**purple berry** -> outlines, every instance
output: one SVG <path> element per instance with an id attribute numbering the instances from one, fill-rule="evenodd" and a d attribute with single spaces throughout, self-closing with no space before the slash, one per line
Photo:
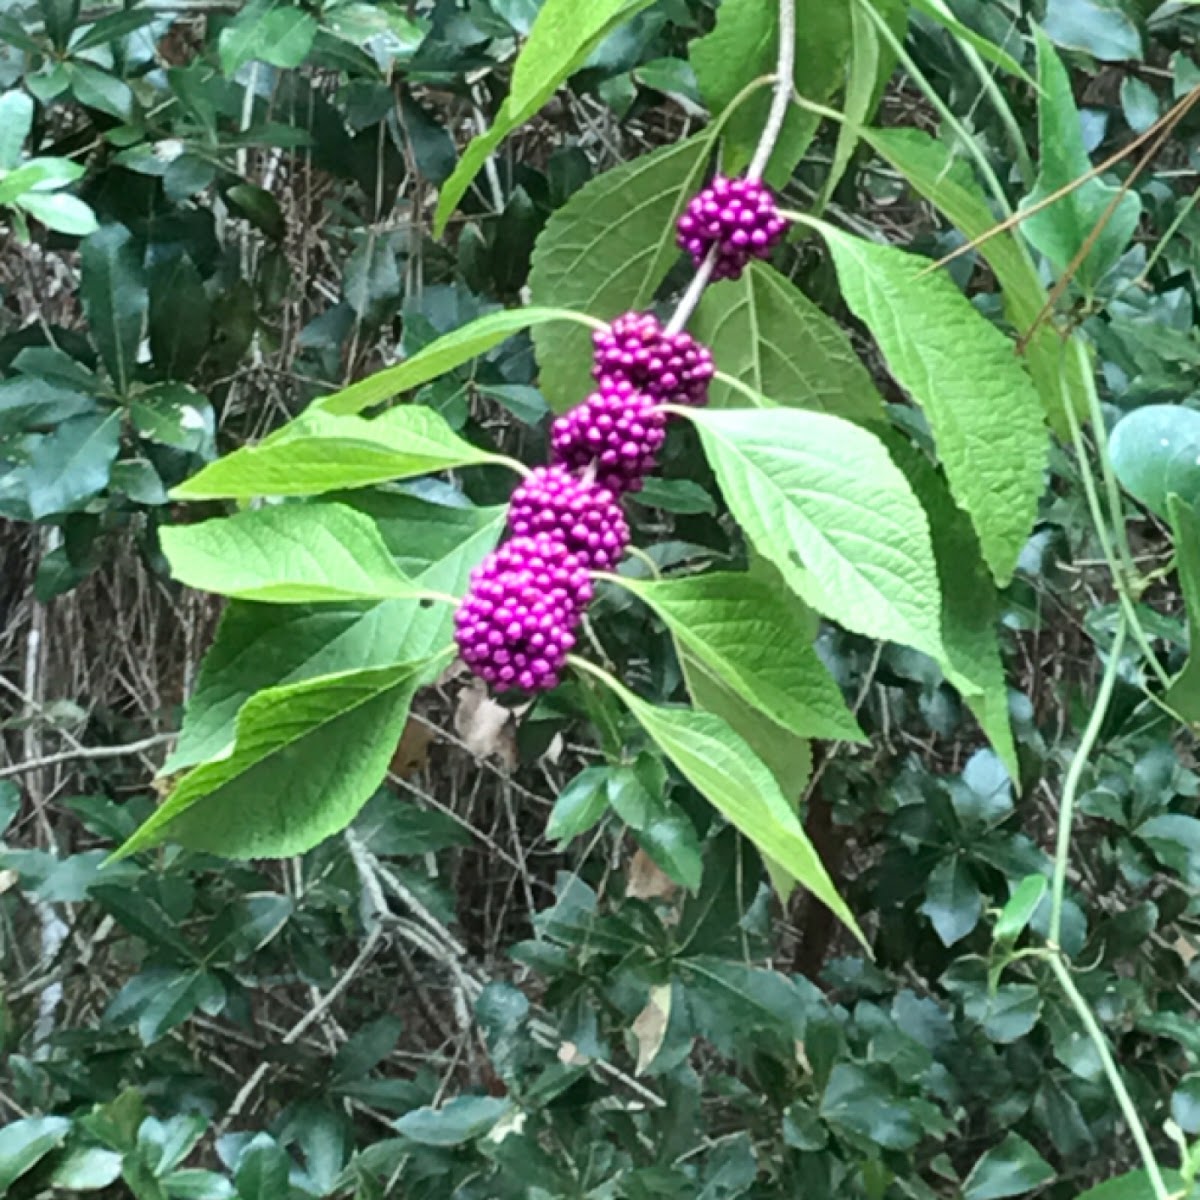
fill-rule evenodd
<path id="1" fill-rule="evenodd" d="M 751 258 L 767 258 L 786 230 L 788 223 L 780 216 L 772 191 L 758 180 L 717 176 L 708 187 L 694 197 L 677 223 L 677 243 L 691 255 L 697 267 L 702 264 L 713 246 L 719 248 L 713 274 L 714 279 L 738 279 Z"/>
<path id="2" fill-rule="evenodd" d="M 558 685 L 562 668 L 576 641 L 574 633 L 592 596 L 592 585 L 584 564 L 552 535 L 515 537 L 491 554 L 472 574 L 470 587 L 456 613 L 456 641 L 462 657 L 474 674 L 501 690 L 520 689 L 529 692 L 547 691 Z"/>
<path id="3" fill-rule="evenodd" d="M 551 430 L 552 461 L 578 473 L 593 468 L 597 483 L 617 495 L 640 490 L 644 476 L 656 468 L 658 452 L 665 438 L 666 415 L 662 408 L 627 381 L 606 379 L 586 401 L 555 420 Z"/>
<path id="4" fill-rule="evenodd" d="M 593 374 L 599 383 L 626 381 L 657 402 L 702 406 L 707 403 L 709 382 L 713 377 L 715 369 L 711 352 L 686 333 L 667 334 L 652 313 L 627 313 L 613 321 L 607 329 L 593 335 L 595 353 Z"/>
<path id="5" fill-rule="evenodd" d="M 561 466 L 539 467 L 512 494 L 509 511 L 509 527 L 516 536 L 552 535 L 589 570 L 609 570 L 617 565 L 629 541 L 629 528 L 615 495 L 605 487 L 575 476 Z"/>

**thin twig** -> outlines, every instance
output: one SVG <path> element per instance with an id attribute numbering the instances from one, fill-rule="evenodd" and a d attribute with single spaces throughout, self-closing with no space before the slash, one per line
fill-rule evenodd
<path id="1" fill-rule="evenodd" d="M 82 759 L 90 760 L 114 758 L 140 753 L 170 741 L 174 738 L 175 734 L 157 734 L 136 742 L 116 746 L 96 747 L 80 747 L 35 759 L 0 769 L 0 780 L 66 762 Z"/>

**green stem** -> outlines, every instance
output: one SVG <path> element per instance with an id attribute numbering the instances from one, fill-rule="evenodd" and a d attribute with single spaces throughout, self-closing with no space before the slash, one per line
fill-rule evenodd
<path id="1" fill-rule="evenodd" d="M 1172 1194 L 1168 1188 L 1151 1146 L 1146 1129 L 1138 1114 L 1132 1098 L 1119 1071 L 1104 1033 L 1061 956 L 1053 955 L 1049 962 L 1059 983 L 1084 1027 L 1101 1060 L 1106 1077 L 1132 1135 L 1157 1200 L 1172 1200 Z"/>
<path id="2" fill-rule="evenodd" d="M 1122 618 L 1114 639 L 1088 723 L 1073 757 L 1064 783 L 1059 811 L 1055 860 L 1051 888 L 1051 905 L 1048 940 L 1053 950 L 1059 952 L 1067 867 L 1069 862 L 1074 810 L 1080 782 L 1098 738 L 1112 698 L 1126 635 L 1126 621 Z"/>

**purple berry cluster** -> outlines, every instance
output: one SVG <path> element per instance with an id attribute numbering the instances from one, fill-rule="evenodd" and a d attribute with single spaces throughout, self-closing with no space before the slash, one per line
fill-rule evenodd
<path id="1" fill-rule="evenodd" d="M 535 469 L 512 495 L 508 516 L 509 528 L 518 537 L 555 536 L 586 570 L 610 570 L 617 565 L 629 541 L 629 528 L 616 496 L 603 486 L 580 479 L 560 465 Z"/>
<path id="2" fill-rule="evenodd" d="M 707 403 L 709 383 L 716 372 L 711 352 L 686 333 L 668 334 L 652 313 L 629 313 L 615 319 L 608 328 L 593 335 L 595 354 L 593 375 L 599 384 L 627 382 L 647 396 L 661 403 L 685 404 L 700 407 Z"/>
<path id="3" fill-rule="evenodd" d="M 710 185 L 692 199 L 677 225 L 677 240 L 680 247 L 690 254 L 697 267 L 703 264 L 713 246 L 718 248 L 712 277 L 716 280 L 739 278 L 751 258 L 767 258 L 786 230 L 787 224 L 780 215 L 772 191 L 758 180 L 717 176 Z"/>

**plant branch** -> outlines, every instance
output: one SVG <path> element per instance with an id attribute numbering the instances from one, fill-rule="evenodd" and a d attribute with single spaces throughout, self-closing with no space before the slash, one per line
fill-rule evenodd
<path id="1" fill-rule="evenodd" d="M 122 745 L 90 748 L 80 747 L 35 759 L 0 769 L 0 779 L 28 773 L 42 768 L 80 759 L 92 760 L 114 758 L 140 753 L 163 744 L 173 739 L 175 734 L 159 734 L 135 742 Z"/>
<path id="2" fill-rule="evenodd" d="M 779 0 L 778 22 L 779 46 L 772 100 L 766 123 L 747 172 L 747 178 L 758 181 L 763 176 L 781 132 L 787 114 L 795 76 L 796 23 L 795 0 Z"/>

